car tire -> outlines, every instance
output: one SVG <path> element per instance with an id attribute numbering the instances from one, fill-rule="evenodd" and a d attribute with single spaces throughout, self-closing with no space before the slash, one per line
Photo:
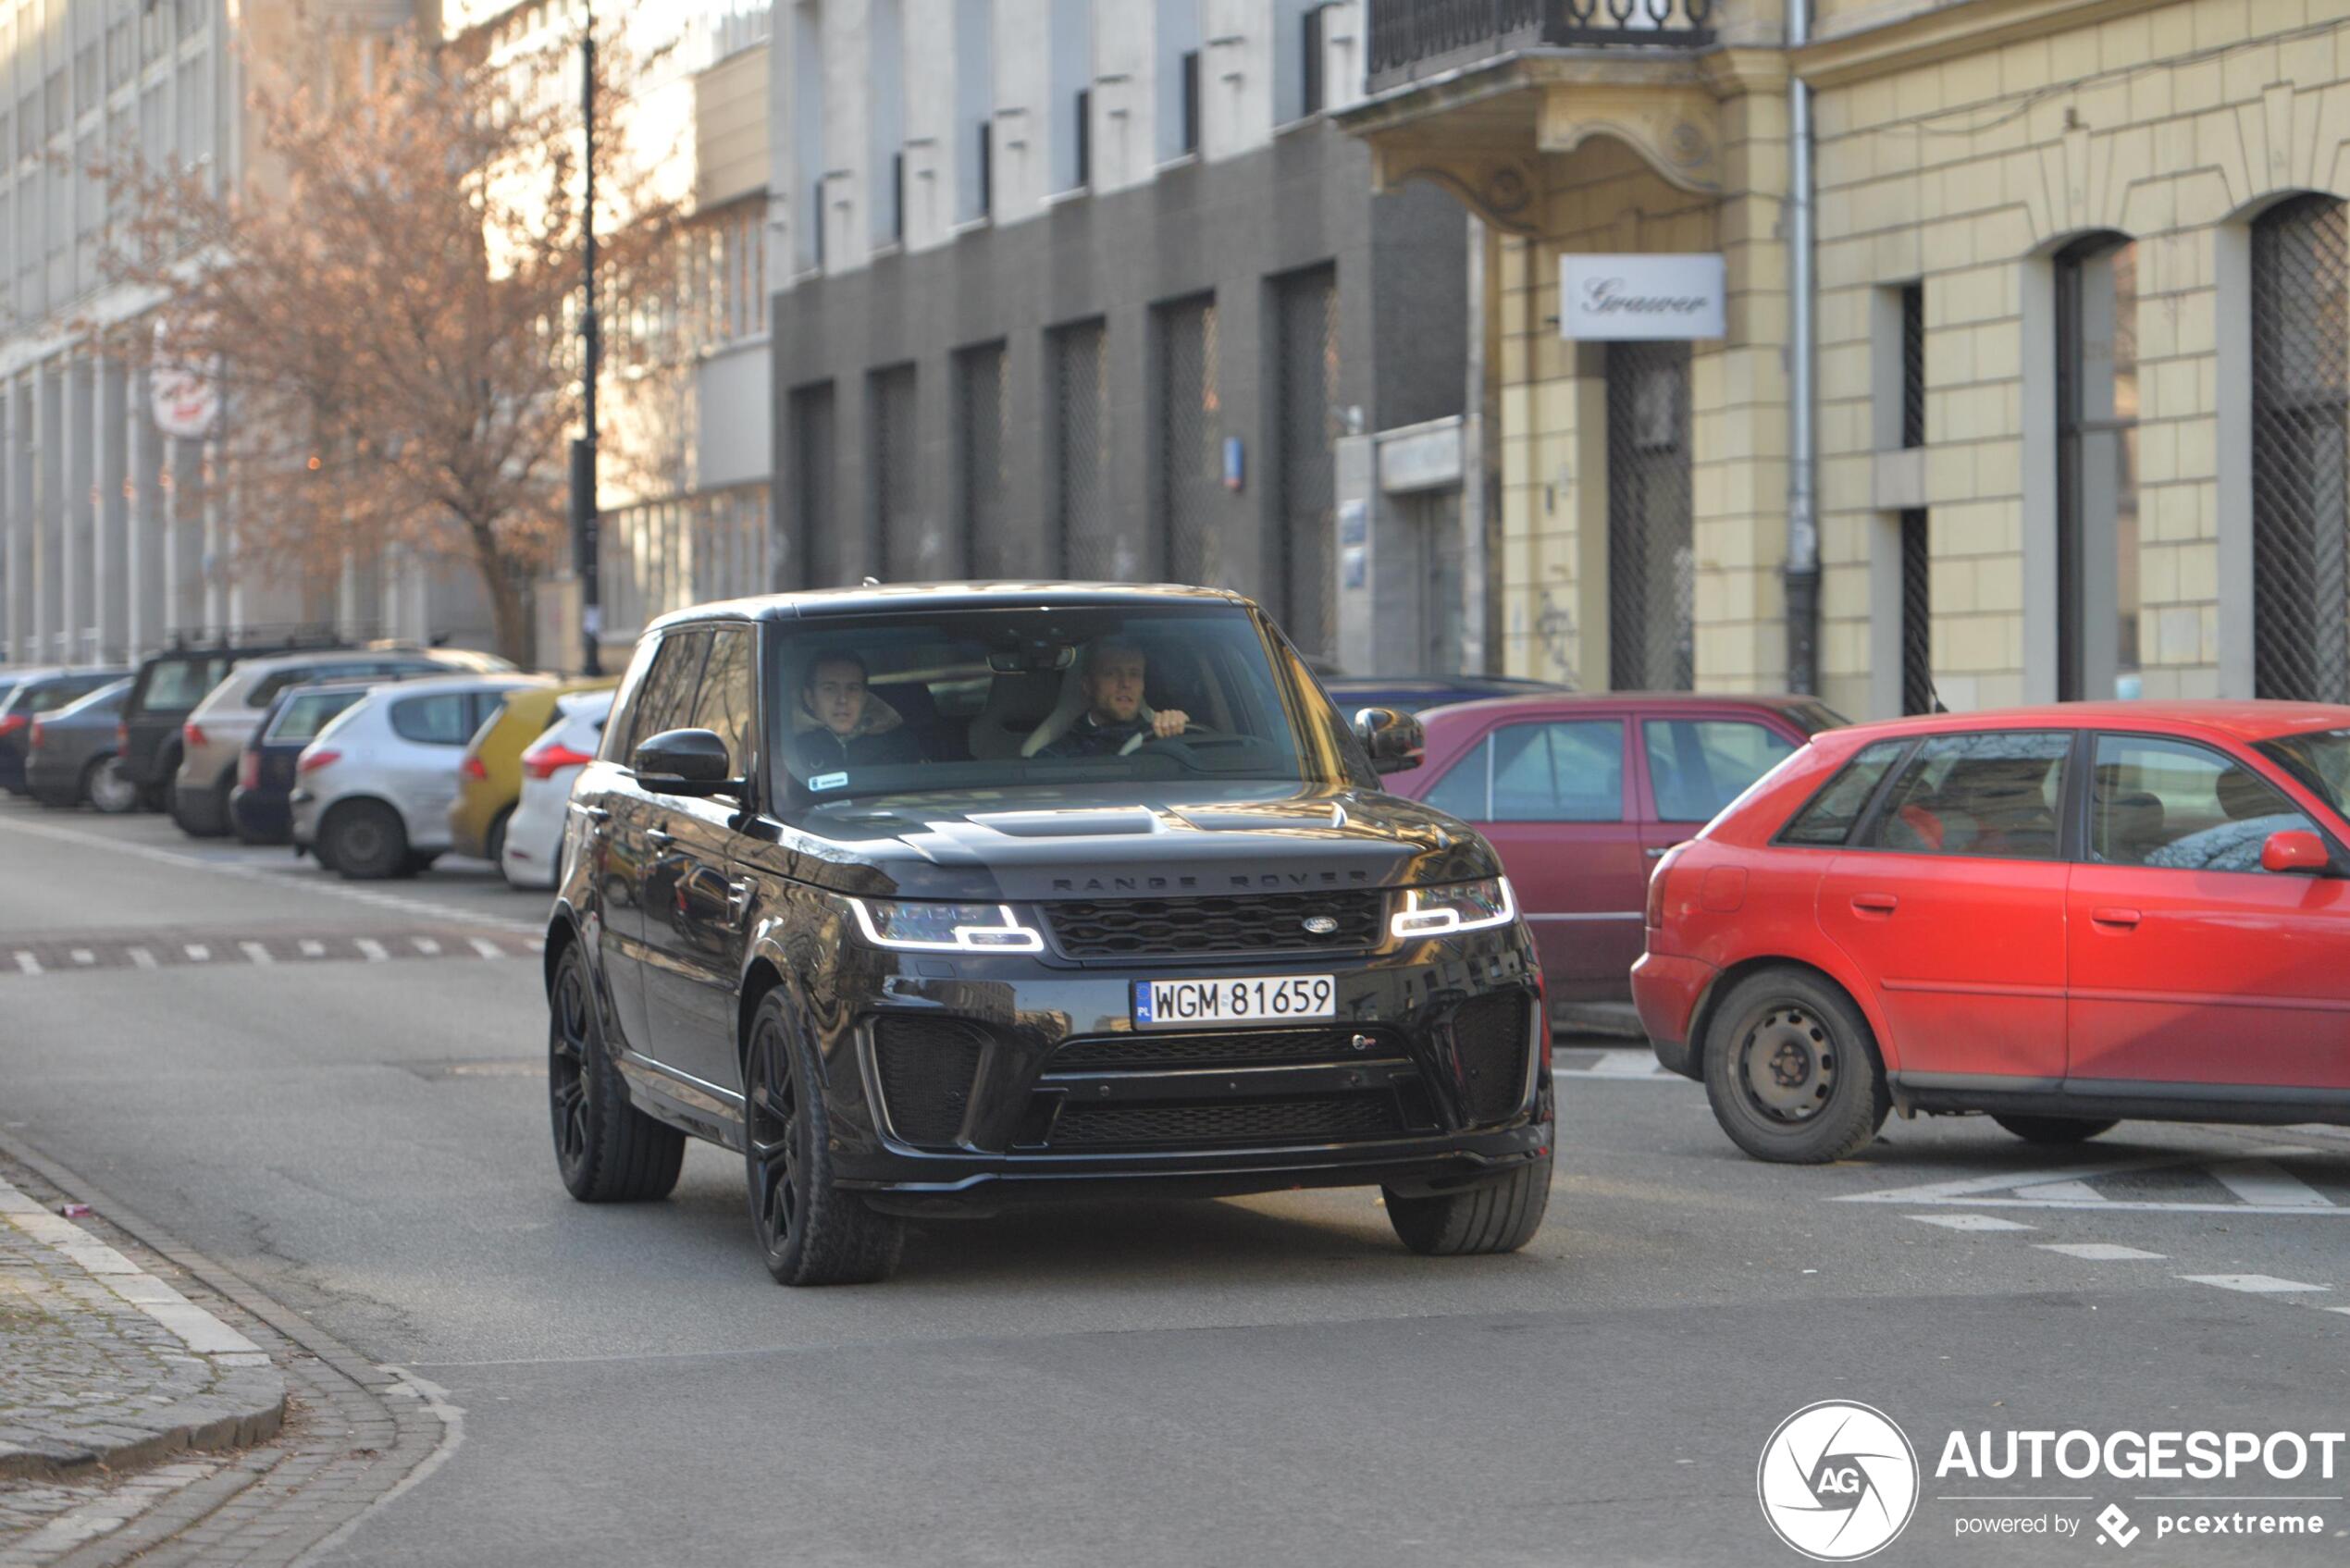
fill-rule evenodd
<path id="1" fill-rule="evenodd" d="M 1509 1253 L 1525 1246 L 1539 1230 L 1546 1212 L 1552 1173 L 1552 1157 L 1548 1154 L 1519 1167 L 1503 1179 L 1462 1191 L 1418 1197 L 1399 1196 L 1392 1189 L 1383 1190 L 1389 1221 L 1400 1241 L 1414 1253 L 1433 1257 Z"/>
<path id="2" fill-rule="evenodd" d="M 101 814 L 117 815 L 126 814 L 137 810 L 139 791 L 121 772 L 115 755 L 109 752 L 95 759 L 85 768 L 81 783 L 82 795 Z"/>
<path id="3" fill-rule="evenodd" d="M 2079 1143 L 2094 1138 L 2118 1125 L 2118 1119 L 2082 1118 L 2043 1116 L 1994 1114 L 1992 1119 L 2005 1130 L 2030 1143 L 2045 1145 L 2067 1145 Z"/>
<path id="4" fill-rule="evenodd" d="M 1777 1163 L 1823 1164 L 1849 1157 L 1872 1142 L 1892 1107 L 1871 1030 L 1857 1006 L 1842 990 L 1810 971 L 1787 967 L 1754 974 L 1738 982 L 1713 1011 L 1704 1044 L 1704 1080 L 1716 1119 L 1735 1143 L 1755 1158 Z"/>
<path id="5" fill-rule="evenodd" d="M 228 791 L 233 784 L 233 774 L 213 788 L 203 789 L 174 788 L 171 798 L 171 818 L 185 834 L 197 838 L 211 838 L 224 835 L 228 828 Z"/>
<path id="6" fill-rule="evenodd" d="M 778 1283 L 795 1287 L 878 1282 L 894 1271 L 903 1250 L 904 1221 L 872 1208 L 861 1197 L 834 1186 L 830 1158 L 831 1139 L 820 1063 L 811 1044 L 797 1026 L 781 991 L 769 991 L 754 1013 L 746 1054 L 745 1106 L 747 1193 L 755 1232 L 767 1267 Z"/>
<path id="7" fill-rule="evenodd" d="M 629 1103 L 619 1073 L 606 1046 L 591 974 L 576 942 L 563 954 L 550 997 L 550 1102 L 552 1134 L 560 1176 L 572 1197 L 585 1203 L 642 1202 L 668 1196 L 679 1179 L 686 1144 L 685 1134 L 643 1114 Z"/>
<path id="8" fill-rule="evenodd" d="M 387 880 L 408 872 L 413 863 L 405 828 L 395 809 L 382 802 L 362 800 L 340 805 L 319 833 L 320 858 L 346 879 L 363 881 Z"/>

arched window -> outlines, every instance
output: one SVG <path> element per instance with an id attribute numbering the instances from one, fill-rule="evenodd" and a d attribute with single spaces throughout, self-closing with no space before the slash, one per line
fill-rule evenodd
<path id="1" fill-rule="evenodd" d="M 2066 700 L 2134 694 L 2139 667 L 2139 602 L 2137 460 L 2136 260 L 2134 242 L 2122 234 L 2102 233 L 2076 241 L 2057 256 L 2059 463 L 2058 525 L 2059 696 Z"/>
<path id="2" fill-rule="evenodd" d="M 2254 653 L 2255 693 L 2261 698 L 2350 702 L 2350 230 L 2342 201 L 2313 193 L 2280 203 L 2254 222 L 2252 238 Z"/>

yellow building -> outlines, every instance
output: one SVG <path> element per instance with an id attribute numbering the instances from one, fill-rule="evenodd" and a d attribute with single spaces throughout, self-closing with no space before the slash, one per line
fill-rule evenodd
<path id="1" fill-rule="evenodd" d="M 1392 0 L 1372 6 L 1365 46 L 1371 96 L 1346 118 L 1373 145 L 1379 179 L 1439 179 L 1488 224 L 1487 344 L 1499 511 L 1497 620 L 1505 669 L 1599 685 L 1766 689 L 1801 681 L 1812 648 L 1819 692 L 1854 716 L 2101 695 L 2350 697 L 2350 259 L 2342 197 L 2350 191 L 2350 6 L 2340 0 L 1821 0 L 1790 50 L 1787 10 L 1737 0 L 1638 0 L 1620 22 L 1602 0 L 1502 0 L 1482 8 Z M 1720 327 L 1697 339 L 1591 341 L 1592 280 L 1672 296 L 1648 253 L 1720 256 Z M 1802 573 L 1801 422 L 1794 417 L 1809 302 L 1816 579 Z M 1790 125 L 1800 95 L 1812 120 L 1810 290 Z"/>

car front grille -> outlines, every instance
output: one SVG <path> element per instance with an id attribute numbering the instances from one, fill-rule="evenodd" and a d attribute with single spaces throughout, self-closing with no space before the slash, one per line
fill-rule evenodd
<path id="1" fill-rule="evenodd" d="M 875 1025 L 876 1065 L 889 1126 L 901 1140 L 918 1146 L 953 1145 L 961 1130 L 987 1037 L 977 1026 L 956 1019 L 916 1017 L 885 1017 Z"/>
<path id="2" fill-rule="evenodd" d="M 1199 1033 L 1130 1033 L 1071 1041 L 1061 1046 L 1047 1062 L 1046 1072 L 1099 1071 L 1150 1071 L 1207 1067 L 1350 1061 L 1391 1058 L 1404 1054 L 1394 1041 L 1379 1033 L 1364 1034 L 1349 1028 L 1305 1031 L 1242 1031 Z M 1370 1042 L 1358 1051 L 1353 1043 L 1359 1038 Z"/>
<path id="3" fill-rule="evenodd" d="M 1378 889 L 1317 893 L 1246 894 L 1204 897 L 1069 901 L 1042 906 L 1062 952 L 1078 958 L 1175 957 L 1359 951 L 1377 944 L 1386 898 Z M 1307 930 L 1308 920 L 1331 925 L 1326 932 Z"/>
<path id="4" fill-rule="evenodd" d="M 1115 1105 L 1067 1105 L 1052 1123 L 1047 1147 L 1054 1148 L 1339 1142 L 1394 1136 L 1404 1130 L 1392 1095 L 1381 1093 L 1259 1101 Z"/>
<path id="5" fill-rule="evenodd" d="M 1531 1003 L 1523 994 L 1508 991 L 1478 998 L 1461 1006 L 1453 1014 L 1452 1032 L 1465 1079 L 1466 1108 L 1472 1124 L 1483 1125 L 1505 1120 L 1519 1109 L 1525 1095 Z"/>

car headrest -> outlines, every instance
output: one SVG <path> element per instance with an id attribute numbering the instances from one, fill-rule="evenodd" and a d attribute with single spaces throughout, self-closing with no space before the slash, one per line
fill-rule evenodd
<path id="1" fill-rule="evenodd" d="M 1031 758 L 1069 732 L 1086 710 L 1087 702 L 1082 687 L 1082 662 L 1081 659 L 1073 661 L 1063 675 L 1059 697 L 1052 710 L 1036 726 L 1020 747 L 1020 755 Z M 1139 715 L 1147 720 L 1155 710 L 1145 701 L 1138 707 Z"/>
<path id="2" fill-rule="evenodd" d="M 971 721 L 968 738 L 972 758 L 983 760 L 1008 759 L 1022 755 L 1022 743 L 1044 716 L 1053 711 L 1063 684 L 1058 672 L 1044 671 L 993 675 L 981 713 Z"/>

